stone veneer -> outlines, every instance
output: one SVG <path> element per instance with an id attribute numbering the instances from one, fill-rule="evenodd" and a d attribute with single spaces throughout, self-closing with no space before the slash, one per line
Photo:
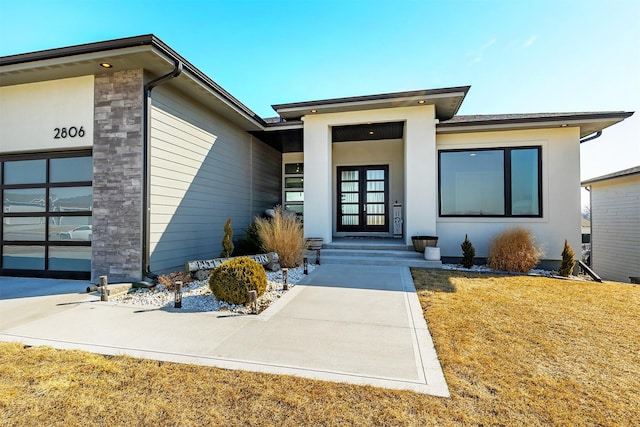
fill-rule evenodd
<path id="1" fill-rule="evenodd" d="M 94 98 L 93 189 L 93 219 L 92 262 L 91 281 L 97 283 L 100 275 L 107 275 L 109 283 L 138 280 L 142 277 L 142 254 L 143 130 L 143 69 L 136 69 L 95 76 Z"/>

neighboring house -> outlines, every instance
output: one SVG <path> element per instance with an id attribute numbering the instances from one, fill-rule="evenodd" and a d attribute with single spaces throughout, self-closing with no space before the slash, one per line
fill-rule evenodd
<path id="1" fill-rule="evenodd" d="M 579 157 L 581 139 L 630 117 L 631 112 L 557 113 L 462 116 L 456 115 L 468 91 L 467 86 L 274 105 L 279 117 L 267 120 L 258 116 L 156 37 L 149 35 L 16 55 L 0 58 L 0 158 L 3 200 L 0 274 L 63 277 L 109 277 L 109 281 L 138 280 L 148 271 L 159 273 L 181 268 L 186 260 L 218 256 L 225 220 L 232 217 L 236 235 L 248 226 L 253 216 L 278 203 L 304 215 L 305 236 L 323 238 L 325 243 L 342 236 L 398 237 L 409 246 L 413 235 L 437 235 L 444 260 L 461 257 L 460 243 L 468 233 L 479 258 L 486 257 L 490 240 L 497 232 L 519 225 L 529 228 L 546 250 L 546 260 L 558 263 L 565 238 L 575 248 L 581 243 Z M 91 238 L 76 236 L 74 228 L 91 225 Z"/>
<path id="2" fill-rule="evenodd" d="M 640 277 L 640 166 L 631 168 L 581 182 L 582 186 L 590 190 L 591 208 L 591 265 L 595 272 L 605 279 L 623 282 L 629 282 L 631 277 Z"/>

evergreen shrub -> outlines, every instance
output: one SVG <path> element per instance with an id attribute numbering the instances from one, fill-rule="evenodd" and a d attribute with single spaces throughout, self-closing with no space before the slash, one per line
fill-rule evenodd
<path id="1" fill-rule="evenodd" d="M 210 275 L 209 282 L 209 287 L 217 299 L 223 301 L 233 304 L 247 304 L 250 300 L 249 291 L 256 290 L 258 296 L 264 295 L 267 287 L 267 277 L 264 269 L 261 264 L 247 257 L 241 257 L 229 260 L 213 270 Z"/>
<path id="2" fill-rule="evenodd" d="M 462 266 L 466 268 L 470 268 L 474 265 L 475 249 L 473 245 L 469 239 L 468 240 L 468 235 L 465 235 L 465 239 L 461 245 L 461 248 L 463 252 L 463 257 L 461 262 Z"/>
<path id="3" fill-rule="evenodd" d="M 233 236 L 232 221 L 230 217 L 226 219 L 226 223 L 224 227 L 225 235 L 222 241 L 223 250 L 220 255 L 222 257 L 227 258 L 231 256 L 234 250 L 234 245 L 232 240 Z"/>
<path id="4" fill-rule="evenodd" d="M 562 254 L 562 260 L 561 265 L 559 271 L 559 275 L 567 277 L 573 273 L 574 267 L 576 262 L 574 259 L 574 255 L 575 255 L 573 250 L 565 238 L 564 247 Z"/>

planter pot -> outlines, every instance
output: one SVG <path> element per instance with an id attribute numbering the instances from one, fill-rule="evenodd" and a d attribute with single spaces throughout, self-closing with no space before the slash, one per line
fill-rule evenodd
<path id="1" fill-rule="evenodd" d="M 424 252 L 426 247 L 434 247 L 437 245 L 438 237 L 436 236 L 412 236 L 412 241 L 415 252 Z"/>
<path id="2" fill-rule="evenodd" d="M 306 239 L 307 243 L 307 248 L 311 250 L 318 250 L 322 248 L 323 242 L 323 238 L 308 238 Z"/>

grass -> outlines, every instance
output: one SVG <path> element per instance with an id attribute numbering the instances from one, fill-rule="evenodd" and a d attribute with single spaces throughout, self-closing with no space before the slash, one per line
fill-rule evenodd
<path id="1" fill-rule="evenodd" d="M 275 208 L 275 218 L 256 218 L 255 223 L 257 234 L 265 251 L 278 253 L 281 267 L 294 268 L 301 265 L 306 247 L 306 243 L 304 236 L 302 222 L 294 216 L 289 216 L 284 214 L 281 205 Z"/>
<path id="2" fill-rule="evenodd" d="M 77 351 L 62 351 L 44 347 L 25 348 L 20 344 L 0 343 L 0 425 L 230 425 L 271 425 L 294 426 L 356 425 L 413 426 L 444 425 L 640 425 L 640 286 L 613 283 L 601 284 L 526 277 L 496 276 L 429 270 L 413 270 L 415 284 L 453 397 L 448 399 L 422 395 L 416 393 L 309 380 L 299 378 L 149 361 L 123 357 L 108 357 Z"/>

